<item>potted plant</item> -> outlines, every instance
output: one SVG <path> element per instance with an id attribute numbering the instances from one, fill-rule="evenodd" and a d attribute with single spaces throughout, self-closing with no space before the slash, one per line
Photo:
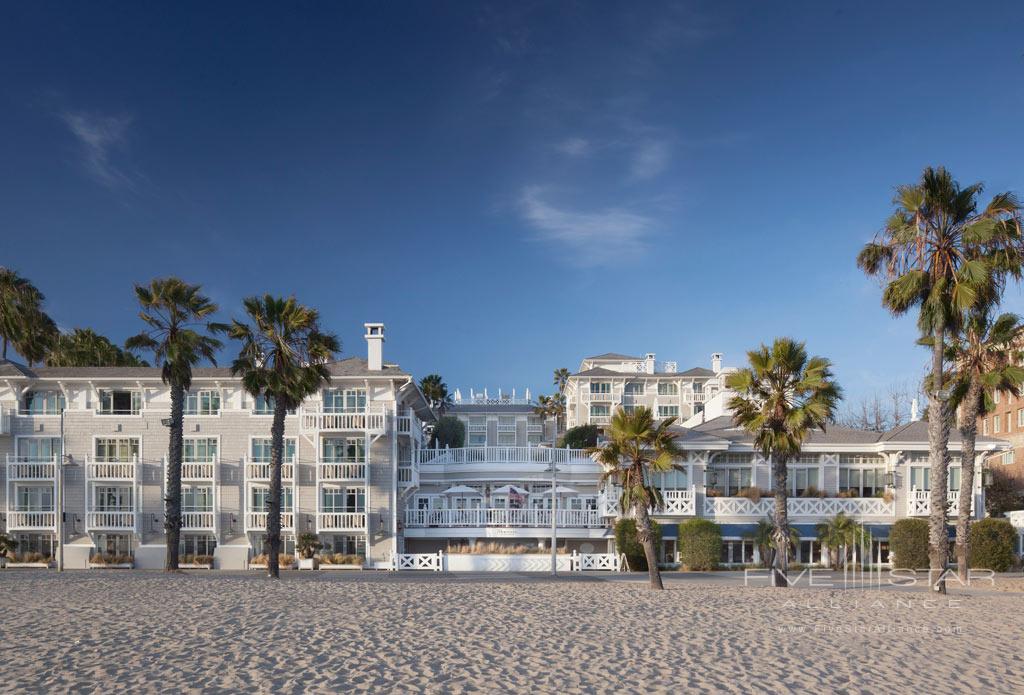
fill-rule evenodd
<path id="1" fill-rule="evenodd" d="M 315 556 L 316 552 L 322 549 L 323 545 L 315 534 L 306 532 L 300 535 L 297 542 L 297 549 L 300 556 L 299 569 L 308 569 L 313 570 L 317 568 L 317 559 Z"/>

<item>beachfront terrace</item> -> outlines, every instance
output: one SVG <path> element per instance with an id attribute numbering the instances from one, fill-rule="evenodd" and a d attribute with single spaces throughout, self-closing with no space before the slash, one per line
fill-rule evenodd
<path id="1" fill-rule="evenodd" d="M 892 517 L 895 512 L 894 501 L 879 497 L 859 498 L 788 497 L 787 502 L 788 515 L 795 517 L 831 517 L 841 512 L 858 518 L 867 516 L 880 517 Z M 770 515 L 774 508 L 774 498 L 768 495 L 756 501 L 745 497 L 708 496 L 704 499 L 703 516 L 710 519 L 744 517 L 760 519 Z"/>
<path id="2" fill-rule="evenodd" d="M 494 527 L 515 528 L 550 528 L 552 521 L 552 510 L 546 509 L 482 508 L 472 509 L 410 509 L 405 512 L 405 526 L 412 528 L 443 527 L 459 527 L 482 528 Z M 555 524 L 560 528 L 603 528 L 605 525 L 597 509 L 557 509 L 555 513 Z"/>

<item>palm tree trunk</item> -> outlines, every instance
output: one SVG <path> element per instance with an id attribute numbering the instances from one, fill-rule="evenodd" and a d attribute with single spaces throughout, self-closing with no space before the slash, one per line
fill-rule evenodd
<path id="1" fill-rule="evenodd" d="M 166 543 L 165 572 L 175 572 L 179 571 L 179 549 L 182 520 L 181 514 L 182 494 L 182 485 L 181 480 L 183 452 L 183 415 L 184 387 L 179 383 L 171 384 L 171 419 L 166 476 L 165 521 L 165 537 Z"/>
<path id="2" fill-rule="evenodd" d="M 655 546 L 647 507 L 637 502 L 634 506 L 634 515 L 638 542 L 643 546 L 649 572 L 650 588 L 660 590 L 664 588 L 657 561 L 657 554 Z"/>
<path id="3" fill-rule="evenodd" d="M 787 497 L 787 482 L 788 474 L 787 457 L 784 455 L 772 454 L 772 467 L 774 494 L 774 517 L 775 527 L 773 538 L 776 552 L 774 558 L 772 573 L 772 586 L 779 587 L 788 587 L 787 575 L 790 544 L 790 536 L 788 522 Z"/>
<path id="4" fill-rule="evenodd" d="M 946 588 L 943 576 L 948 564 L 948 537 L 946 528 L 947 504 L 948 441 L 950 428 L 947 400 L 939 397 L 939 393 L 944 390 L 944 328 L 941 324 L 934 332 L 932 364 L 932 392 L 929 404 L 928 432 L 929 436 L 930 460 L 929 558 L 931 579 L 935 581 L 934 590 L 945 595 Z"/>
<path id="5" fill-rule="evenodd" d="M 968 578 L 969 544 L 969 527 L 972 508 L 974 480 L 974 465 L 977 430 L 977 420 L 982 388 L 979 377 L 973 374 L 964 403 L 960 428 L 962 443 L 961 479 L 960 483 L 959 504 L 956 527 L 955 553 L 957 561 L 959 578 L 966 584 Z"/>
<path id="6" fill-rule="evenodd" d="M 281 550 L 282 465 L 284 452 L 284 435 L 285 417 L 287 409 L 284 404 L 284 398 L 275 393 L 274 400 L 275 405 L 271 433 L 271 457 L 268 510 L 266 528 L 268 576 L 275 578 L 280 578 L 279 555 Z"/>

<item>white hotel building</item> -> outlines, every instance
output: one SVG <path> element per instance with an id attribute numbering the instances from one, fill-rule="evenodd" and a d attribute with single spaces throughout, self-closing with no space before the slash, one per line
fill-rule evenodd
<path id="1" fill-rule="evenodd" d="M 437 419 L 410 374 L 383 360 L 384 325 L 366 324 L 367 358 L 350 358 L 330 363 L 331 383 L 288 417 L 283 521 L 286 551 L 293 552 L 297 535 L 314 532 L 330 551 L 365 555 L 368 567 L 388 567 L 396 554 L 425 554 L 485 542 L 546 547 L 550 538 L 553 506 L 560 549 L 589 553 L 613 551 L 612 527 L 619 514 L 616 490 L 599 487 L 600 469 L 584 452 L 555 448 L 555 426 L 535 414 L 532 401 L 503 394 L 460 397 L 449 412 L 466 424 L 466 447 L 431 450 L 426 433 Z M 68 568 L 85 568 L 95 553 L 132 555 L 136 567 L 161 567 L 165 550 L 162 501 L 168 440 L 169 392 L 156 368 L 32 368 L 0 361 L 0 453 L 3 475 L 0 526 L 19 541 L 18 552 L 53 553 L 57 530 L 59 473 L 63 470 L 65 563 Z M 750 435 L 732 426 L 725 409 L 722 355 L 713 354 L 710 368 L 677 369 L 676 363 L 612 353 L 584 359 L 566 387 L 567 425 L 605 425 L 615 408 L 648 405 L 658 417 L 678 416 L 683 470 L 657 477 L 665 502 L 654 514 L 663 527 L 663 558 L 673 560 L 677 522 L 700 516 L 721 523 L 725 540 L 722 561 L 731 565 L 755 560 L 749 533 L 770 512 L 771 500 L 750 492 L 770 488 L 770 464 L 752 450 Z M 270 414 L 267 404 L 250 397 L 226 368 L 196 369 L 186 407 L 182 545 L 185 553 L 214 556 L 215 567 L 241 569 L 262 550 L 268 485 Z M 915 422 L 884 434 L 837 428 L 812 435 L 799 460 L 790 464 L 790 517 L 801 538 L 797 561 L 821 562 L 813 525 L 842 511 L 867 524 L 874 537 L 872 560 L 886 563 L 888 530 L 896 519 L 928 514 L 928 456 L 925 423 Z M 959 443 L 953 434 L 949 502 L 953 511 L 959 504 Z M 977 462 L 1009 446 L 1003 440 L 981 437 Z M 983 510 L 981 475 L 971 502 L 977 515 Z"/>

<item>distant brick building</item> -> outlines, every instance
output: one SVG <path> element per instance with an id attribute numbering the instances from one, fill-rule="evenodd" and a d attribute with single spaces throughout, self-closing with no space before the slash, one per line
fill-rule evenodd
<path id="1" fill-rule="evenodd" d="M 986 462 L 993 468 L 1007 473 L 1024 484 L 1024 397 L 1014 398 L 1011 394 L 997 391 L 994 395 L 995 406 L 993 411 L 978 419 L 978 434 L 1009 440 L 1014 449 L 993 456 Z"/>

